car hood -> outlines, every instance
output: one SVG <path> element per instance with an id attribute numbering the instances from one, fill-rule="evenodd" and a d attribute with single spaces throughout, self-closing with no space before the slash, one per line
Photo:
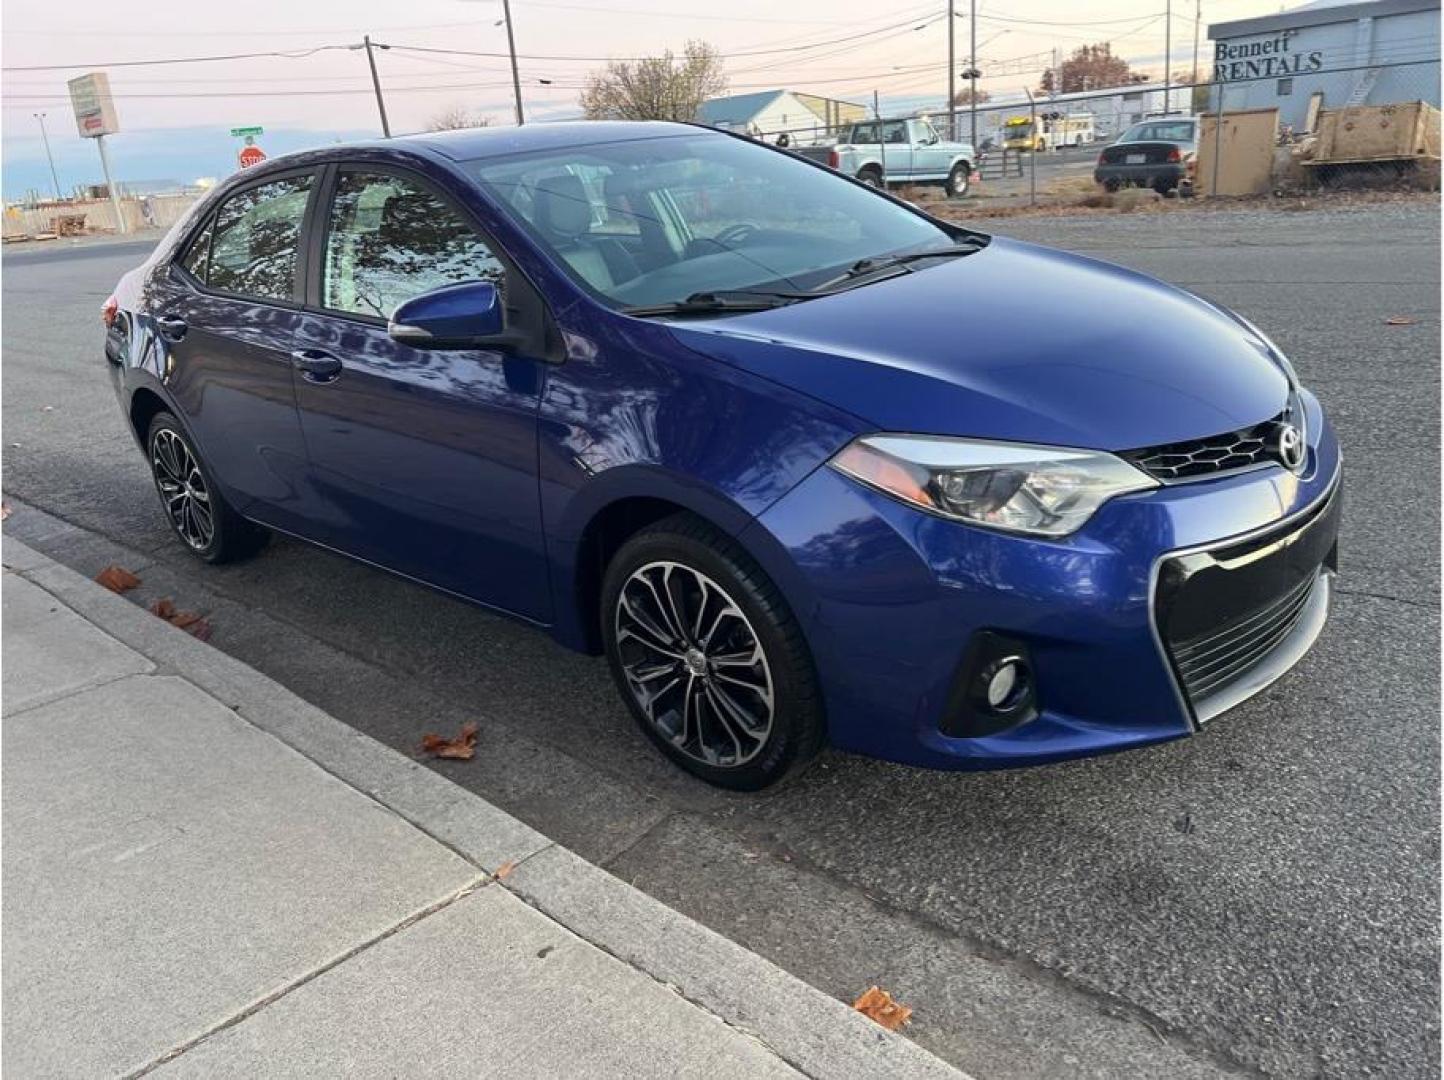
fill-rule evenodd
<path id="1" fill-rule="evenodd" d="M 877 430 L 978 437 L 1112 450 L 1139 448 L 1233 431 L 1273 417 L 1285 407 L 1289 380 L 1259 339 L 1218 307 L 1145 275 L 1076 255 L 996 237 L 981 251 L 839 294 L 758 313 L 670 324 L 672 331 L 687 347 L 846 410 Z"/>

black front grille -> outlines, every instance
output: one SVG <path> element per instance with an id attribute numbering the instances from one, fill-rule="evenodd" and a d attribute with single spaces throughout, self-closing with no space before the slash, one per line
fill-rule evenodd
<path id="1" fill-rule="evenodd" d="M 1232 682 L 1260 661 L 1291 632 L 1301 616 L 1317 579 L 1316 575 L 1305 579 L 1258 612 L 1205 636 L 1190 641 L 1171 643 L 1171 650 L 1179 676 L 1190 699 L 1199 701 Z"/>
<path id="2" fill-rule="evenodd" d="M 1156 624 L 1181 687 L 1202 720 L 1229 706 L 1230 688 L 1287 643 L 1305 615 L 1324 572 L 1337 570 L 1337 540 L 1342 501 L 1338 486 L 1331 495 L 1309 511 L 1266 532 L 1236 542 L 1170 556 L 1160 564 L 1154 598 Z"/>
<path id="3" fill-rule="evenodd" d="M 1274 432 L 1283 419 L 1281 415 L 1271 420 L 1239 430 L 1195 440 L 1168 444 L 1125 452 L 1122 456 L 1158 480 L 1169 482 L 1241 469 L 1279 460 L 1275 447 Z"/>

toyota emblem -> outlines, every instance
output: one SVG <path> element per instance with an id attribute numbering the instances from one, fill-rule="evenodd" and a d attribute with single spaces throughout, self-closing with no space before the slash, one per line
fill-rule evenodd
<path id="1" fill-rule="evenodd" d="M 1285 422 L 1280 424 L 1277 433 L 1277 453 L 1282 464 L 1291 471 L 1298 471 L 1305 462 L 1305 446 L 1301 432 L 1293 424 Z"/>

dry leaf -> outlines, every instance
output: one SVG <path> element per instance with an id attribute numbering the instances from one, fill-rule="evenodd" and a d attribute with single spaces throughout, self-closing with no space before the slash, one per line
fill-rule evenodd
<path id="1" fill-rule="evenodd" d="M 854 1008 L 890 1031 L 897 1031 L 908 1022 L 913 1008 L 894 1001 L 890 994 L 876 986 L 872 986 L 854 1002 Z"/>
<path id="2" fill-rule="evenodd" d="M 123 593 L 135 588 L 141 584 L 141 579 L 129 571 L 115 564 L 111 564 L 98 573 L 94 580 L 105 587 L 116 593 Z"/>
<path id="3" fill-rule="evenodd" d="M 517 864 L 515 860 L 508 860 L 499 866 L 492 876 L 494 880 L 499 881 L 504 880 L 515 869 Z"/>
<path id="4" fill-rule="evenodd" d="M 0 502 L 0 522 L 8 518 L 12 512 L 12 506 L 7 502 Z"/>
<path id="5" fill-rule="evenodd" d="M 1397 326 L 1414 325 L 1417 320 L 1408 316 L 1396 315 L 1388 317 L 1384 321 L 1384 325 Z"/>
<path id="6" fill-rule="evenodd" d="M 153 614 L 167 621 L 202 641 L 208 641 L 212 633 L 212 628 L 208 621 L 196 612 L 178 610 L 170 598 L 159 598 L 148 604 L 148 610 Z"/>
<path id="7" fill-rule="evenodd" d="M 424 752 L 439 758 L 459 760 L 469 760 L 474 756 L 475 744 L 479 729 L 476 723 L 470 722 L 463 725 L 457 738 L 451 740 L 435 734 L 423 735 L 421 747 Z"/>

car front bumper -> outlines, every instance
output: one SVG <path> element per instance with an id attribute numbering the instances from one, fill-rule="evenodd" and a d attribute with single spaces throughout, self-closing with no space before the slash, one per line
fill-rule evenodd
<path id="1" fill-rule="evenodd" d="M 1308 651 L 1327 617 L 1341 492 L 1338 444 L 1315 399 L 1306 394 L 1310 454 L 1301 476 L 1276 466 L 1160 488 L 1113 500 L 1074 536 L 1052 541 L 975 528 L 915 510 L 827 468 L 821 468 L 754 522 L 742 536 L 787 597 L 808 635 L 827 707 L 831 742 L 844 750 L 930 767 L 983 769 L 1043 763 L 1140 746 L 1184 736 L 1280 677 Z M 992 733 L 959 735 L 958 689 L 979 636 L 998 636 L 1024 647 L 1037 689 L 1037 709 L 1023 722 Z"/>

